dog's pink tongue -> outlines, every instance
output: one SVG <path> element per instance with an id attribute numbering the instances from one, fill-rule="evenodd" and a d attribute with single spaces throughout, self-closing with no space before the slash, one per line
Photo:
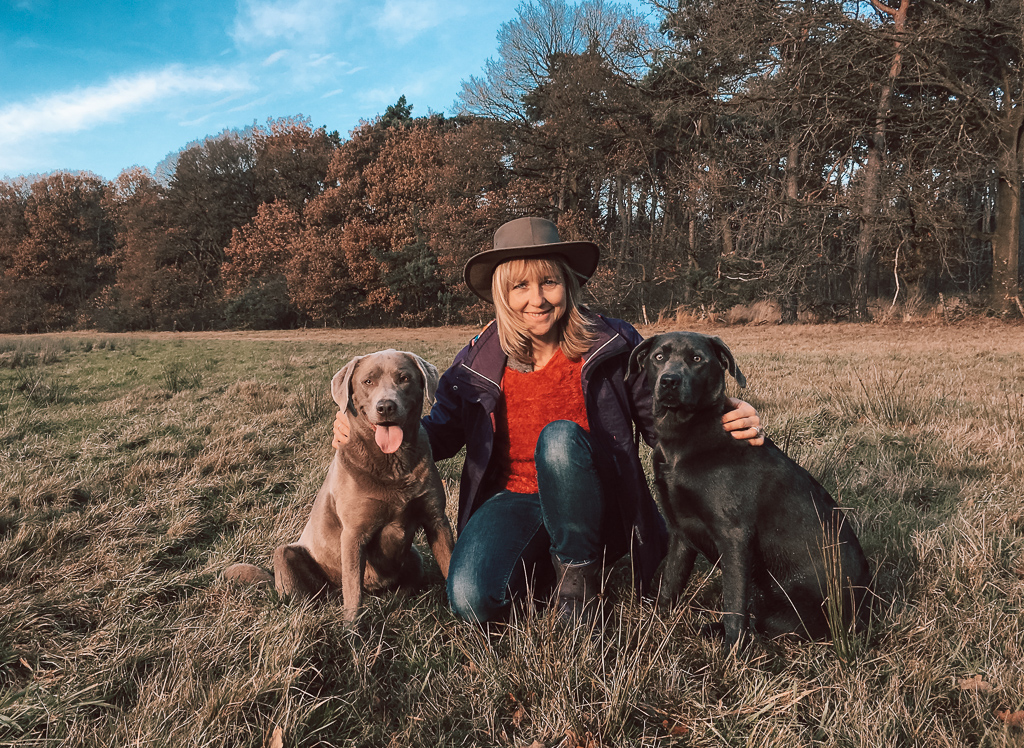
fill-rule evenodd
<path id="1" fill-rule="evenodd" d="M 374 426 L 375 432 L 375 440 L 382 451 L 386 454 L 391 454 L 398 450 L 402 442 L 403 434 L 401 427 L 395 426 Z"/>

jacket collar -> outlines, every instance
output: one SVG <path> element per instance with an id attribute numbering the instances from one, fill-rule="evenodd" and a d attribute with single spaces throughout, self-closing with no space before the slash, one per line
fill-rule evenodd
<path id="1" fill-rule="evenodd" d="M 598 334 L 598 338 L 588 351 L 583 356 L 585 370 L 591 362 L 595 363 L 609 355 L 616 354 L 629 347 L 624 337 L 603 317 L 599 315 L 594 315 Z"/>
<path id="2" fill-rule="evenodd" d="M 500 391 L 500 384 L 507 361 L 507 356 L 501 348 L 496 323 L 491 321 L 471 343 L 469 352 L 461 365 L 460 376 L 469 376 L 473 378 L 475 384 L 481 386 L 489 386 Z"/>
<path id="3" fill-rule="evenodd" d="M 463 374 L 469 372 L 477 378 L 481 378 L 498 390 L 507 362 L 507 357 L 501 348 L 496 324 L 492 322 L 471 342 L 471 349 L 462 364 Z M 588 372 L 592 365 L 609 356 L 617 354 L 629 349 L 629 344 L 621 334 L 600 315 L 594 315 L 597 337 L 596 341 L 584 355 L 583 375 L 584 383 L 588 378 Z M 478 379 L 476 384 L 483 384 Z"/>
<path id="4" fill-rule="evenodd" d="M 631 351 L 631 347 L 627 340 L 610 324 L 601 315 L 595 315 L 597 321 L 598 337 L 595 342 L 583 357 L 584 361 L 581 373 L 582 384 L 584 392 L 588 391 L 591 372 L 598 363 L 608 358 L 625 352 L 627 354 Z"/>

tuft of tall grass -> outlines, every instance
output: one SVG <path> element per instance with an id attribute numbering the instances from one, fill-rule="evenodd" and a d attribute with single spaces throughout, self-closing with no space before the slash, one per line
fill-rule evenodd
<path id="1" fill-rule="evenodd" d="M 18 374 L 13 387 L 15 391 L 22 393 L 27 400 L 34 405 L 39 406 L 59 405 L 68 402 L 70 398 L 70 385 L 37 369 L 32 369 Z"/>
<path id="2" fill-rule="evenodd" d="M 38 356 L 39 362 L 44 365 L 52 364 L 57 362 L 61 359 L 61 355 L 65 352 L 60 347 L 52 345 L 44 345 L 39 351 Z"/>
<path id="3" fill-rule="evenodd" d="M 31 352 L 20 348 L 14 348 L 0 353 L 0 368 L 11 369 L 23 368 L 36 365 L 38 358 L 35 352 Z"/>
<path id="4" fill-rule="evenodd" d="M 303 384 L 298 387 L 294 400 L 294 407 L 299 416 L 308 422 L 321 421 L 330 417 L 338 409 L 329 392 L 327 385 L 319 385 Z"/>
<path id="5" fill-rule="evenodd" d="M 843 575 L 840 534 L 842 528 L 838 523 L 846 520 L 834 513 L 830 518 L 822 522 L 822 546 L 820 550 L 823 560 L 824 580 L 819 580 L 825 591 L 824 611 L 831 636 L 831 644 L 838 660 L 845 665 L 852 665 L 866 648 L 866 643 L 870 638 L 870 628 L 866 631 L 857 631 L 859 607 L 851 580 Z M 869 606 L 866 617 L 870 621 L 870 590 L 861 605 Z"/>
<path id="6" fill-rule="evenodd" d="M 161 380 L 167 390 L 174 394 L 187 389 L 196 389 L 202 386 L 203 374 L 199 366 L 194 363 L 190 363 L 179 360 L 174 360 L 164 364 L 161 373 Z"/>
<path id="7" fill-rule="evenodd" d="M 905 426 L 920 422 L 928 405 L 918 385 L 911 384 L 907 377 L 909 368 L 874 364 L 862 370 L 851 368 L 843 380 L 836 373 L 830 388 L 818 394 L 822 402 L 852 418 L 862 418 L 879 427 Z"/>

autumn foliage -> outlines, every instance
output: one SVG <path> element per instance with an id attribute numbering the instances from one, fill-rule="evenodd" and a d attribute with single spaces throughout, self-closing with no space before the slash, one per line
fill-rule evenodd
<path id="1" fill-rule="evenodd" d="M 769 310 L 762 321 L 861 319 L 928 301 L 954 317 L 970 306 L 1010 317 L 1024 311 L 1020 298 L 1020 191 L 1024 162 L 1021 133 L 1024 47 L 1017 33 L 1023 16 L 1015 4 L 929 4 L 872 0 L 872 13 L 852 13 L 850 5 L 822 2 L 781 5 L 756 1 L 658 4 L 657 26 L 622 5 L 547 0 L 524 3 L 499 32 L 499 56 L 463 85 L 457 116 L 415 116 L 405 97 L 342 137 L 297 115 L 189 145 L 153 174 L 134 166 L 109 183 L 87 174 L 62 173 L 0 182 L 0 331 L 32 331 L 94 326 L 111 330 L 387 324 L 417 325 L 479 320 L 487 312 L 461 284 L 461 267 L 503 221 L 529 213 L 553 218 L 565 239 L 592 239 L 602 247 L 602 265 L 587 291 L 600 309 L 643 321 L 665 313 L 723 314 L 740 308 Z"/>

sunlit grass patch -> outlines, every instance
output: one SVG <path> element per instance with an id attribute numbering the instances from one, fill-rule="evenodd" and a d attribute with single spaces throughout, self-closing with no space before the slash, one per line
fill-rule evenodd
<path id="1" fill-rule="evenodd" d="M 868 326 L 714 329 L 730 345 L 750 384 L 738 394 L 758 406 L 771 436 L 828 488 L 860 535 L 875 577 L 879 606 L 870 631 L 834 644 L 757 640 L 743 653 L 729 653 L 699 631 L 715 618 L 721 592 L 719 571 L 700 563 L 679 607 L 662 611 L 634 598 L 620 568 L 613 577 L 608 628 L 596 638 L 558 628 L 543 609 L 522 608 L 511 623 L 485 638 L 448 612 L 438 570 L 417 594 L 371 597 L 356 631 L 346 630 L 336 601 L 293 603 L 267 591 L 232 588 L 219 581 L 220 570 L 239 560 L 267 566 L 275 545 L 297 538 L 331 457 L 330 377 L 352 356 L 387 347 L 413 351 L 444 368 L 473 332 L 366 331 L 362 337 L 83 336 L 0 338 L 0 746 L 267 745 L 277 728 L 285 746 L 492 746 L 950 745 L 1015 746 L 1022 736 L 993 715 L 994 710 L 1024 708 L 1024 521 L 1019 488 L 1024 482 L 1024 343 L 1005 329 L 930 328 L 926 334 Z M 439 465 L 454 516 L 461 457 Z M 981 674 L 991 690 L 963 690 L 958 683 Z M 10 367 L 3 357 L 18 351 L 22 362 Z"/>

